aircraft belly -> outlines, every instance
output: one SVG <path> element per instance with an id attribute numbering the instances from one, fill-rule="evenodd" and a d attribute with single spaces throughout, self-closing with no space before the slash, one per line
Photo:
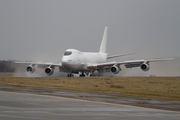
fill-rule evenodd
<path id="1" fill-rule="evenodd" d="M 75 72 L 86 71 L 90 70 L 86 67 L 88 66 L 84 64 L 65 64 L 67 65 L 63 65 L 63 66 L 66 70 L 70 72 Z"/>

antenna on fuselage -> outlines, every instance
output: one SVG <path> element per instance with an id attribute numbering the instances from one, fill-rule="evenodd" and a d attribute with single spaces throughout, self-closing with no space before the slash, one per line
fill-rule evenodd
<path id="1" fill-rule="evenodd" d="M 108 27 L 106 26 L 104 30 L 104 32 L 101 44 L 100 49 L 100 51 L 98 52 L 105 53 L 106 53 L 107 39 Z"/>

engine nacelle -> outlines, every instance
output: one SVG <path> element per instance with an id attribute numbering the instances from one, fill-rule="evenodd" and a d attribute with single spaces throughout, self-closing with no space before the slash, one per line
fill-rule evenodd
<path id="1" fill-rule="evenodd" d="M 118 74 L 121 69 L 119 69 L 121 68 L 115 65 L 111 67 L 110 70 L 112 73 L 117 74 Z"/>
<path id="2" fill-rule="evenodd" d="M 35 69 L 32 65 L 29 65 L 26 69 L 27 73 L 28 72 L 34 73 Z"/>
<path id="3" fill-rule="evenodd" d="M 54 69 L 50 67 L 48 67 L 45 69 L 45 73 L 49 75 L 52 75 L 54 73 Z"/>
<path id="4" fill-rule="evenodd" d="M 141 65 L 141 69 L 144 71 L 148 71 L 150 68 L 150 66 L 148 64 L 144 63 Z"/>

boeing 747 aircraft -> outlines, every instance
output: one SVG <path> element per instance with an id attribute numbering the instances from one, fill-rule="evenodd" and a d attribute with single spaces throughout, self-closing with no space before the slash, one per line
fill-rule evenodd
<path id="1" fill-rule="evenodd" d="M 57 64 L 52 63 L 32 62 L 15 62 L 18 63 L 24 63 L 31 64 L 26 68 L 27 72 L 31 72 L 31 73 L 35 72 L 35 65 L 40 68 L 44 68 L 46 74 L 51 75 L 53 74 L 55 67 L 58 67 L 60 72 L 66 72 L 68 77 L 71 77 L 75 75 L 73 74 L 79 74 L 80 77 L 91 76 L 93 76 L 95 71 L 98 71 L 98 73 L 110 72 L 114 74 L 118 74 L 121 70 L 120 66 L 124 64 L 126 68 L 140 67 L 143 71 L 148 71 L 150 67 L 149 64 L 151 62 L 162 61 L 171 60 L 174 58 L 161 59 L 141 60 L 135 60 L 120 62 L 107 62 L 107 60 L 113 58 L 127 55 L 134 54 L 132 53 L 122 54 L 110 56 L 109 57 L 106 51 L 108 27 L 105 27 L 105 28 L 99 52 L 82 52 L 78 50 L 74 49 L 67 49 L 63 55 L 61 63 Z"/>

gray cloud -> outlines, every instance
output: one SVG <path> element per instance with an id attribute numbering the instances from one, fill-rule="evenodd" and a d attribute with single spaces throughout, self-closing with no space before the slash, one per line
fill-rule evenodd
<path id="1" fill-rule="evenodd" d="M 108 52 L 110 55 L 114 54 L 131 52 L 135 52 L 136 54 L 132 56 L 115 59 L 119 61 L 130 59 L 154 58 L 175 57 L 179 57 L 180 45 L 180 33 L 179 35 L 180 27 L 180 0 L 175 0 L 171 1 L 167 0 L 153 0 L 149 1 L 145 0 L 97 0 L 75 0 L 77 1 L 69 0 L 50 0 L 52 1 L 44 0 L 31 0 L 27 1 L 23 0 L 0 0 L 0 18 L 1 16 L 0 25 L 0 59 L 3 59 L 7 60 L 12 59 L 24 61 L 45 61 L 60 62 L 62 56 L 65 50 L 69 48 L 74 48 L 83 51 L 98 51 L 100 44 L 104 28 L 107 24 L 109 28 L 108 39 Z M 153 67 L 151 71 L 149 74 L 153 73 Z M 166 62 L 164 66 L 167 64 L 171 64 Z M 176 71 L 180 71 L 178 68 Z"/>

